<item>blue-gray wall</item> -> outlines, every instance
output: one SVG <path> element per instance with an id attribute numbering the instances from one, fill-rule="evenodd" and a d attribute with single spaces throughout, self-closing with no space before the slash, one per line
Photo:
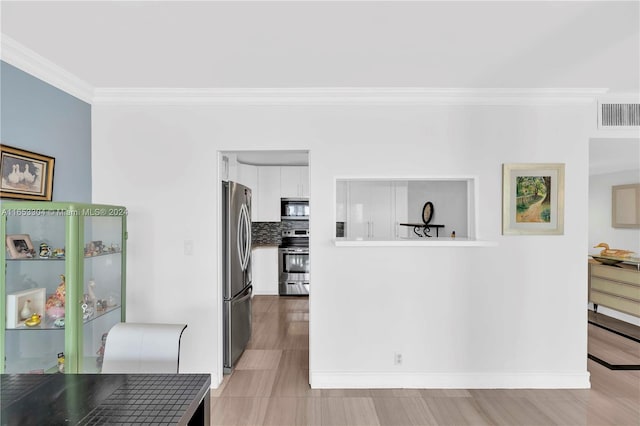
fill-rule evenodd
<path id="1" fill-rule="evenodd" d="M 53 201 L 91 202 L 91 105 L 76 98 L 4 62 L 1 62 L 0 77 L 0 143 L 50 156 L 55 157 Z"/>

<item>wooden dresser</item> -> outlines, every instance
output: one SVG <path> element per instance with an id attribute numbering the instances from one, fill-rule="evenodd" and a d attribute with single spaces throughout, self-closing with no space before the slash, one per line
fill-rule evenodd
<path id="1" fill-rule="evenodd" d="M 620 263 L 614 266 L 606 265 L 590 260 L 589 265 L 589 301 L 594 304 L 594 310 L 597 312 L 598 305 L 600 305 L 638 317 L 640 317 L 640 271 L 637 265 L 624 263 Z"/>

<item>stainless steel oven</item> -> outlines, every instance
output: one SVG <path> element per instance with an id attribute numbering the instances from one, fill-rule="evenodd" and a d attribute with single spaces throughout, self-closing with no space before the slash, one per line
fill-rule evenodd
<path id="1" fill-rule="evenodd" d="M 290 229 L 282 231 L 282 243 L 279 247 L 278 252 L 279 284 L 279 295 L 309 295 L 309 274 L 310 268 L 308 238 L 308 229 Z"/>

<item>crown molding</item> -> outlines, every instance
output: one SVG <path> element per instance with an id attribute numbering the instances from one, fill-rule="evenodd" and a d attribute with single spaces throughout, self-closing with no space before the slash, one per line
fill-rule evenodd
<path id="1" fill-rule="evenodd" d="M 609 91 L 604 88 L 437 88 L 415 87 L 321 87 L 297 88 L 97 88 L 4 34 L 0 34 L 0 56 L 2 60 L 51 85 L 93 105 L 240 105 L 430 105 L 541 105 L 586 104 L 591 103 Z"/>
<path id="2" fill-rule="evenodd" d="M 490 88 L 479 89 L 475 88 L 363 87 L 318 87 L 314 88 L 218 88 L 195 89 L 163 88 L 95 88 L 93 105 L 534 105 L 585 104 L 594 102 L 602 94 L 607 93 L 607 89 L 578 88 L 542 89 L 516 88 L 512 89 Z"/>
<path id="3" fill-rule="evenodd" d="M 4 34 L 0 34 L 0 56 L 3 61 L 59 89 L 87 103 L 91 103 L 94 95 L 94 87 L 78 77 L 9 37 Z"/>

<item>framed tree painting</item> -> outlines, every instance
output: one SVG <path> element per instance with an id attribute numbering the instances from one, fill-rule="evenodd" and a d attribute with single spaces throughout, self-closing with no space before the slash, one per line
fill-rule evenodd
<path id="1" fill-rule="evenodd" d="M 529 164 L 520 163 L 516 164 L 503 164 L 503 235 L 560 235 L 564 233 L 564 164 L 559 163 Z"/>

